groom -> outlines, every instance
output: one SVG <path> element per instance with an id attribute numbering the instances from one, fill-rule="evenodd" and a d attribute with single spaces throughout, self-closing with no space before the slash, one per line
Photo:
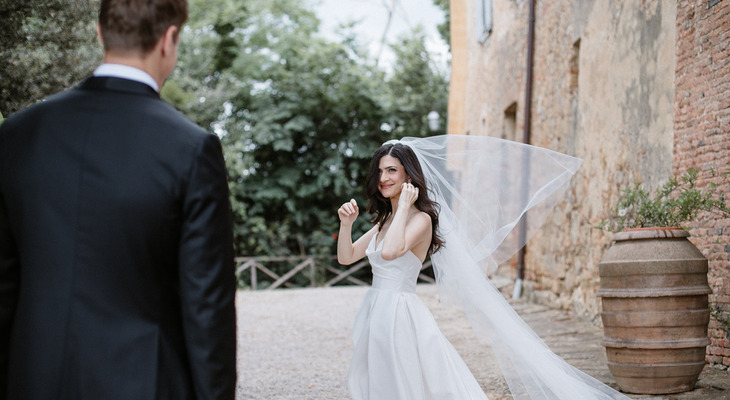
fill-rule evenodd
<path id="1" fill-rule="evenodd" d="M 158 90 L 175 66 L 180 29 L 187 18 L 186 0 L 101 0 L 98 29 L 105 48 L 105 62 L 83 84 L 11 116 L 0 127 L 0 399 L 233 399 L 236 376 L 236 338 L 231 215 L 225 168 L 219 138 L 202 130 L 159 99 Z"/>

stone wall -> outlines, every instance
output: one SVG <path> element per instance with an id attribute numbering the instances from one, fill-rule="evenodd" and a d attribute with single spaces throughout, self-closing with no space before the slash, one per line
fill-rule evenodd
<path id="1" fill-rule="evenodd" d="M 730 0 L 716 1 L 695 0 L 678 2 L 676 25 L 677 36 L 676 89 L 674 100 L 674 154 L 673 173 L 682 175 L 688 168 L 704 171 L 698 186 L 706 186 L 712 183 L 719 185 L 719 193 L 730 194 L 730 184 L 727 178 L 718 177 L 712 178 L 706 173 L 713 169 L 721 173 L 727 172 L 730 167 Z M 708 277 L 713 293 L 709 298 L 713 306 L 724 311 L 721 317 L 730 318 L 730 219 L 719 219 L 704 214 L 693 226 L 691 239 L 709 260 L 710 271 Z M 712 343 L 708 348 L 708 362 L 730 366 L 730 334 L 717 319 L 711 317 L 709 333 Z"/>
<path id="2" fill-rule="evenodd" d="M 544 0 L 537 2 L 535 33 L 531 143 L 582 158 L 584 163 L 573 181 L 568 194 L 546 225 L 527 245 L 525 295 L 536 301 L 571 310 L 578 316 L 598 322 L 599 304 L 596 295 L 599 286 L 598 263 L 610 243 L 611 235 L 595 228 L 618 198 L 621 188 L 638 179 L 658 187 L 672 172 L 676 10 L 674 2 L 659 1 L 621 2 L 606 0 Z M 469 17 L 465 18 L 468 49 L 464 56 L 451 60 L 461 68 L 466 64 L 463 121 L 464 133 L 495 136 L 521 141 L 524 124 L 525 79 L 529 1 L 524 0 L 493 0 L 494 29 L 483 45 L 476 42 L 474 30 L 474 0 L 460 0 Z"/>
<path id="3" fill-rule="evenodd" d="M 591 2 L 567 2 L 563 9 L 538 1 L 540 34 L 536 44 L 533 128 L 533 144 L 552 148 L 583 158 L 584 162 L 563 209 L 556 213 L 552 222 L 528 246 L 527 259 L 536 290 L 546 289 L 556 294 L 558 306 L 572 309 L 578 315 L 598 320 L 598 263 L 610 243 L 611 234 L 594 229 L 615 203 L 622 189 L 639 179 L 655 188 L 671 174 L 673 127 L 675 12 L 673 2 L 647 1 L 640 7 L 634 2 L 595 1 Z M 576 3 L 583 4 L 580 8 L 570 7 Z"/>

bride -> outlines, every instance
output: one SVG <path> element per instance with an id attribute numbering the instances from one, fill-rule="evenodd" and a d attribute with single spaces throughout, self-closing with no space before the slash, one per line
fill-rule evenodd
<path id="1" fill-rule="evenodd" d="M 496 265 L 522 246 L 554 205 L 581 161 L 549 150 L 488 137 L 447 135 L 427 138 L 409 138 L 387 142 L 373 154 L 367 180 L 367 212 L 373 216 L 373 227 L 353 243 L 350 230 L 360 211 L 354 199 L 342 205 L 337 211 L 341 222 L 337 246 L 338 262 L 347 265 L 367 256 L 372 267 L 373 281 L 355 317 L 353 332 L 354 352 L 348 374 L 348 388 L 354 400 L 487 399 L 473 375 L 454 348 L 442 334 L 430 312 L 415 294 L 416 282 L 423 261 L 431 256 L 442 302 L 454 302 L 464 309 L 478 338 L 493 348 L 514 399 L 628 399 L 617 392 L 571 366 L 551 351 L 514 311 L 486 277 Z M 523 234 L 514 234 L 519 224 Z"/>

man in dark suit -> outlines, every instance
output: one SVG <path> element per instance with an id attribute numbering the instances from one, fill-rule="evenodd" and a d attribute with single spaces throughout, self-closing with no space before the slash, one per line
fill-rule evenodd
<path id="1" fill-rule="evenodd" d="M 0 127 L 0 399 L 233 399 L 235 386 L 236 336 L 234 301 L 235 288 L 231 218 L 225 167 L 219 139 L 199 128 L 161 100 L 157 91 L 176 65 L 179 30 L 187 18 L 186 0 L 101 0 L 99 31 L 105 50 L 105 62 L 86 82 L 9 117 Z"/>

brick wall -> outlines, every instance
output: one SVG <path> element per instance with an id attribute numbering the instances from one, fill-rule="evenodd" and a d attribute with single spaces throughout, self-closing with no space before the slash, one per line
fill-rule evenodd
<path id="1" fill-rule="evenodd" d="M 679 175 L 688 169 L 727 171 L 730 166 L 730 0 L 713 1 L 696 0 L 692 1 L 679 1 L 677 6 L 676 85 L 674 104 L 674 156 L 673 171 Z M 710 297 L 711 304 L 723 310 L 722 316 L 730 319 L 730 219 L 719 219 L 705 214 L 692 226 L 692 240 L 709 260 L 709 283 L 713 291 Z M 708 347 L 707 362 L 730 366 L 730 334 L 717 319 L 711 317 L 709 333 L 712 344 Z M 701 179 L 698 186 L 705 186 L 711 183 L 719 184 L 719 192 L 730 198 L 730 183 L 728 178 L 708 178 Z"/>

